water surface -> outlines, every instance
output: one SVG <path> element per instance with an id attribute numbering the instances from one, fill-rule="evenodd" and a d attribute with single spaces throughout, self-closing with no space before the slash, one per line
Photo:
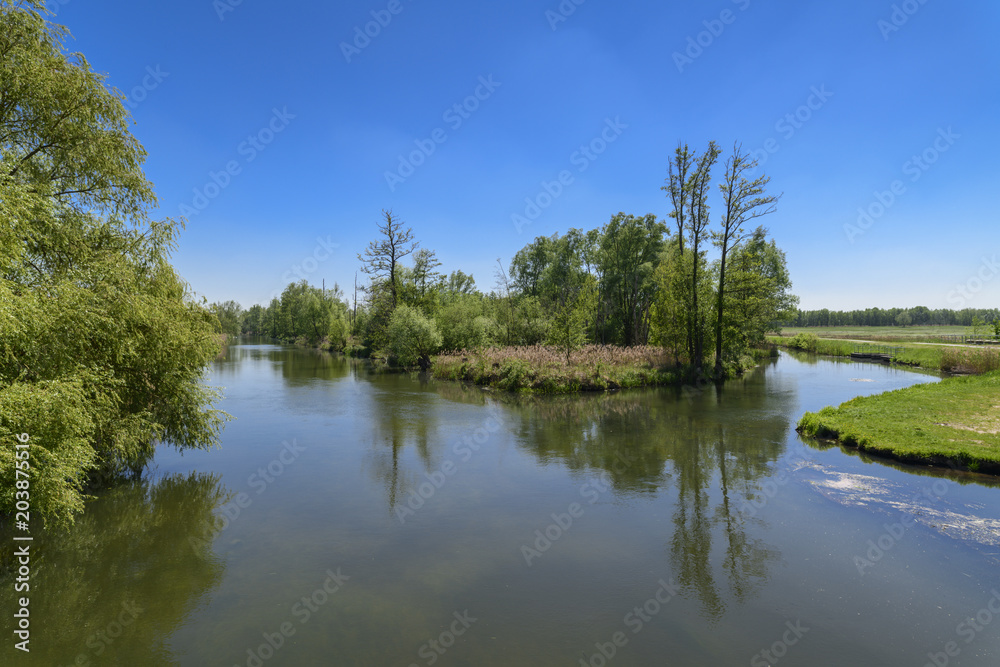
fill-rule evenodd
<path id="1" fill-rule="evenodd" d="M 987 476 L 889 464 L 798 438 L 793 425 L 804 411 L 937 378 L 881 366 L 787 355 L 722 388 L 657 389 L 582 396 L 522 398 L 409 375 L 373 375 L 360 363 L 306 350 L 246 339 L 213 366 L 210 383 L 226 387 L 223 408 L 238 418 L 226 427 L 221 450 L 184 454 L 163 448 L 145 481 L 100 495 L 70 532 L 36 539 L 32 591 L 32 654 L 20 655 L 4 645 L 3 664 L 260 665 L 880 665 L 997 665 L 1000 652 L 1000 594 L 1000 488 Z M 11 609 L 12 586 L 6 573 L 0 600 Z"/>

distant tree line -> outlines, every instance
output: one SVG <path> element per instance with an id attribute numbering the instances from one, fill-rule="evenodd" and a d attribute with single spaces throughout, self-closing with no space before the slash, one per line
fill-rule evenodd
<path id="1" fill-rule="evenodd" d="M 842 311 L 833 311 L 826 309 L 804 311 L 796 310 L 795 317 L 786 322 L 788 326 L 802 327 L 823 326 L 921 326 L 936 325 L 973 326 L 977 317 L 980 323 L 992 323 L 1000 320 L 1000 309 L 976 309 L 968 308 L 960 310 L 938 309 L 932 310 L 922 305 L 911 308 L 870 308 L 862 310 Z"/>
<path id="2" fill-rule="evenodd" d="M 257 305 L 244 312 L 233 302 L 211 304 L 223 332 L 259 334 L 281 339 L 326 344 L 336 350 L 384 355 L 404 365 L 427 364 L 430 355 L 442 350 L 542 344 L 557 346 L 567 354 L 587 343 L 629 346 L 655 344 L 670 350 L 677 362 L 698 370 L 713 363 L 716 376 L 746 362 L 754 347 L 763 346 L 765 333 L 794 315 L 796 303 L 783 254 L 762 226 L 751 228 L 749 222 L 774 210 L 777 197 L 766 194 L 767 177 L 747 177 L 758 165 L 736 145 L 718 187 L 724 207 L 717 224 L 711 225 L 707 200 L 712 184 L 711 171 L 722 153 L 713 141 L 700 156 L 683 144 L 674 151 L 665 187 L 671 206 L 669 225 L 652 214 L 638 216 L 619 212 L 601 227 L 538 237 L 516 253 L 508 267 L 498 260 L 495 288 L 487 294 L 477 290 L 474 277 L 457 270 L 445 276 L 434 251 L 421 247 L 414 235 L 391 211 L 383 210 L 376 237 L 358 257 L 368 281 L 351 307 L 338 284 L 326 291 L 303 282 L 291 284 L 266 307 Z M 714 246 L 719 256 L 710 262 L 707 251 Z"/>

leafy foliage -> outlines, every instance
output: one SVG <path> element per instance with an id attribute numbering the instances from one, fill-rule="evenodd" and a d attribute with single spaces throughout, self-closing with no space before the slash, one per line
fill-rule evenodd
<path id="1" fill-rule="evenodd" d="M 419 363 L 426 367 L 429 361 L 429 356 L 439 350 L 442 344 L 442 337 L 433 321 L 424 316 L 419 310 L 405 305 L 401 305 L 393 311 L 387 331 L 388 349 L 400 365 L 412 366 Z"/>
<path id="2" fill-rule="evenodd" d="M 210 407 L 219 394 L 200 383 L 205 365 L 218 354 L 217 317 L 192 301 L 168 260 L 180 228 L 179 222 L 150 220 L 147 212 L 156 205 L 155 195 L 141 168 L 146 153 L 127 129 L 129 117 L 117 92 L 109 90 L 81 54 L 68 55 L 63 48 L 64 29 L 45 22 L 40 2 L 0 3 L 0 291 L 0 511 L 11 511 L 14 500 L 13 438 L 23 432 L 31 438 L 31 506 L 44 518 L 66 524 L 82 509 L 82 491 L 89 481 L 140 472 L 160 441 L 182 448 L 211 448 L 226 415 Z"/>

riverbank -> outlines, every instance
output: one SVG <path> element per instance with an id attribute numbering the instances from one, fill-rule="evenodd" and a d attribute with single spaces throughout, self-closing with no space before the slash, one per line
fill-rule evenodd
<path id="1" fill-rule="evenodd" d="M 438 379 L 462 381 L 509 391 L 522 391 L 544 393 L 567 393 L 653 386 L 677 386 L 706 382 L 692 367 L 678 367 L 671 356 L 659 347 L 645 346 L 629 347 L 589 345 L 571 353 L 568 363 L 565 353 L 557 349 L 543 346 L 495 348 L 437 355 L 431 359 L 431 374 Z M 736 376 L 756 365 L 757 361 L 748 356 L 740 365 L 727 368 L 727 376 Z"/>
<path id="2" fill-rule="evenodd" d="M 899 350 L 890 363 L 900 365 L 958 374 L 980 374 L 1000 369 L 1000 350 L 993 348 L 975 348 L 945 345 L 934 345 L 910 343 L 895 343 L 890 346 Z M 783 336 L 767 336 L 767 342 L 787 349 L 806 351 L 829 356 L 850 357 L 851 353 L 866 343 L 862 341 L 819 338 L 812 334 L 801 333 L 791 337 Z"/>
<path id="3" fill-rule="evenodd" d="M 922 384 L 873 396 L 855 398 L 836 407 L 826 407 L 816 413 L 805 413 L 796 428 L 803 435 L 832 440 L 859 450 L 909 463 L 943 466 L 1000 475 L 1000 370 L 981 375 L 947 378 L 938 383 Z"/>

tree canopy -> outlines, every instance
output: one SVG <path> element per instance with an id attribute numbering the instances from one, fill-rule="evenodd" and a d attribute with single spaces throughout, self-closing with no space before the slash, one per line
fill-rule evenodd
<path id="1" fill-rule="evenodd" d="M 160 441 L 182 448 L 213 446 L 226 415 L 210 407 L 219 394 L 201 382 L 204 368 L 220 351 L 214 315 L 195 302 L 168 261 L 182 223 L 148 217 L 156 202 L 153 187 L 141 171 L 146 153 L 128 129 L 130 118 L 119 92 L 108 88 L 82 54 L 65 52 L 66 29 L 46 22 L 41 2 L 0 2 L 0 417 L 0 511 L 11 511 L 15 504 L 15 437 L 24 433 L 30 440 L 30 494 L 33 513 L 64 523 L 82 509 L 87 485 L 141 470 Z"/>

